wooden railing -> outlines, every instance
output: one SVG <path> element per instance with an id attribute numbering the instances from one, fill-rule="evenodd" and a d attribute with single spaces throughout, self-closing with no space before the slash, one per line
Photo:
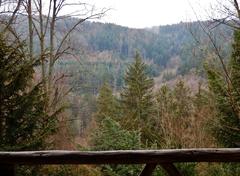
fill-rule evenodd
<path id="1" fill-rule="evenodd" d="M 158 164 L 167 172 L 169 176 L 181 176 L 181 171 L 178 171 L 174 164 L 174 163 L 189 162 L 240 162 L 240 148 L 227 148 L 229 149 L 223 148 L 222 149 L 216 148 L 204 148 L 202 149 L 180 149 L 158 150 L 137 150 L 103 151 L 37 151 L 11 152 L 0 152 L 0 175 L 7 176 L 14 176 L 15 172 L 14 169 L 16 165 L 39 165 L 62 164 L 128 164 L 145 164 L 145 168 L 143 170 L 139 175 L 142 176 L 151 176 L 154 170 Z"/>

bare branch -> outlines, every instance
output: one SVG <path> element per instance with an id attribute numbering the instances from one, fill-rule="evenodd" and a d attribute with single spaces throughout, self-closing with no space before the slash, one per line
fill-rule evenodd
<path id="1" fill-rule="evenodd" d="M 10 19 L 7 24 L 3 31 L 5 32 L 8 28 L 9 30 L 9 27 L 13 22 L 15 19 L 16 15 L 20 8 L 22 4 L 23 0 L 18 0 L 17 5 L 14 10 L 10 18 Z"/>
<path id="2" fill-rule="evenodd" d="M 94 14 L 83 19 L 81 19 L 73 26 L 72 27 L 65 35 L 62 40 L 58 48 L 57 47 L 57 52 L 55 53 L 59 53 L 62 48 L 63 45 L 66 40 L 71 33 L 73 31 L 74 31 L 77 26 L 87 20 L 90 19 L 98 18 L 105 14 L 109 9 L 107 9 L 102 12 L 95 14 Z M 55 60 L 56 62 L 56 59 Z"/>

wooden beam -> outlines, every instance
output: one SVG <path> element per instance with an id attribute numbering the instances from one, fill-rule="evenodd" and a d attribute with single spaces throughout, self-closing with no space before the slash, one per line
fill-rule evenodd
<path id="1" fill-rule="evenodd" d="M 169 176 L 183 176 L 181 174 L 177 169 L 172 163 L 162 163 L 161 166 Z"/>
<path id="2" fill-rule="evenodd" d="M 188 149 L 166 150 L 156 150 L 118 151 L 79 151 L 36 151 L 14 152 L 0 152 L 0 164 L 22 164 L 26 165 L 31 164 L 31 165 L 44 164 L 144 164 L 155 163 L 159 164 L 164 163 L 187 162 L 240 162 L 240 148 L 235 149 Z"/>
<path id="3" fill-rule="evenodd" d="M 157 164 L 155 163 L 151 163 L 153 164 L 146 164 L 146 165 L 143 170 L 140 174 L 139 176 L 151 176 L 153 174 L 155 167 L 156 169 Z"/>

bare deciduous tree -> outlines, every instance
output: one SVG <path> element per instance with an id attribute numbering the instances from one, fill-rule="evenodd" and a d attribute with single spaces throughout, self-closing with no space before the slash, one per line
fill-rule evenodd
<path id="1" fill-rule="evenodd" d="M 20 42 L 25 40 L 27 44 L 29 59 L 33 60 L 37 60 L 41 63 L 39 69 L 40 81 L 43 83 L 46 97 L 46 111 L 50 113 L 54 113 L 62 107 L 61 101 L 63 96 L 67 94 L 69 90 L 63 87 L 60 80 L 65 80 L 65 73 L 56 74 L 55 70 L 56 62 L 64 56 L 68 54 L 74 54 L 73 49 L 70 44 L 70 37 L 80 24 L 87 20 L 98 19 L 104 16 L 109 9 L 98 9 L 93 5 L 86 3 L 70 0 L 51 0 L 47 1 L 41 0 L 0 0 L 0 24 L 3 25 L 3 32 L 10 31 L 14 38 Z M 59 22 L 66 20 L 73 17 L 74 17 L 73 23 L 62 33 L 58 32 L 56 27 Z M 19 34 L 18 25 L 19 22 L 26 22 L 27 28 L 24 32 L 24 35 Z M 40 43 L 38 47 L 36 43 Z"/>

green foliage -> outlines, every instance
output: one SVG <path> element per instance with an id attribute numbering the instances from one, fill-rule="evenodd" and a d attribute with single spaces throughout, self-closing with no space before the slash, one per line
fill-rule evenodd
<path id="1" fill-rule="evenodd" d="M 99 95 L 97 101 L 97 112 L 95 115 L 97 121 L 98 127 L 92 136 L 93 150 L 135 150 L 141 148 L 140 133 L 137 131 L 130 131 L 123 129 L 119 123 L 113 119 L 119 119 L 119 112 L 117 109 L 117 102 L 115 97 L 113 96 L 112 91 L 108 84 L 104 84 L 104 86 L 100 90 Z M 104 175 L 115 176 L 127 175 L 131 176 L 132 175 L 136 175 L 140 172 L 140 168 L 136 166 L 122 165 L 102 165 L 101 169 Z"/>
<path id="2" fill-rule="evenodd" d="M 207 54 L 206 50 L 211 49 L 210 53 L 213 53 L 212 47 L 207 37 L 201 28 L 199 22 L 187 23 L 183 23 L 161 26 L 150 29 L 133 29 L 112 24 L 107 24 L 86 22 L 81 25 L 81 30 L 73 32 L 76 47 L 81 48 L 91 53 L 97 54 L 107 53 L 119 61 L 128 61 L 134 57 L 136 50 L 140 52 L 144 59 L 149 60 L 156 68 L 165 68 L 169 62 L 170 59 L 179 55 L 180 60 L 180 64 L 177 71 L 178 73 L 183 75 L 188 73 L 192 69 L 200 70 L 201 75 L 203 71 L 202 64 Z M 221 24 L 217 27 L 213 27 L 211 31 L 214 35 L 214 37 L 221 47 L 223 56 L 229 56 L 230 49 L 229 45 L 232 35 L 232 30 Z M 77 20 L 73 18 L 71 19 L 58 21 L 57 30 L 61 31 L 62 27 L 71 26 Z M 209 22 L 202 22 L 203 25 L 209 26 Z"/>
<path id="3" fill-rule="evenodd" d="M 184 118 L 188 117 L 188 116 L 191 112 L 190 113 L 192 103 L 191 100 L 190 94 L 190 90 L 181 79 L 180 81 L 178 81 L 173 91 L 174 100 L 173 101 L 172 105 L 175 113 L 175 117 L 180 118 Z"/>
<path id="4" fill-rule="evenodd" d="M 240 100 L 239 88 L 240 82 L 240 30 L 234 30 L 234 41 L 232 45 L 233 49 L 231 58 L 228 64 L 227 77 L 226 74 L 223 76 L 220 71 L 217 70 L 206 65 L 207 74 L 208 76 L 209 86 L 214 95 L 216 107 L 218 111 L 216 117 L 216 121 L 213 125 L 212 130 L 217 140 L 222 146 L 227 147 L 239 147 L 240 135 L 239 130 L 240 132 L 240 120 L 239 116 L 240 108 L 239 110 Z M 239 164 L 225 164 L 222 168 L 220 175 L 239 175 L 239 168 L 240 168 Z"/>
<path id="5" fill-rule="evenodd" d="M 222 76 L 220 72 L 210 68 L 206 66 L 206 70 L 207 70 L 210 89 L 211 89 L 215 96 L 216 104 L 218 111 L 218 115 L 216 118 L 217 122 L 214 127 L 213 131 L 219 143 L 226 147 L 238 147 L 240 139 L 240 134 L 239 132 L 240 128 L 239 112 L 240 96 L 239 91 L 240 77 L 240 63 L 239 59 L 240 55 L 240 31 L 235 31 L 234 36 L 233 51 L 232 56 L 229 63 L 229 79 L 231 80 L 226 83 L 226 79 Z"/>
<path id="6" fill-rule="evenodd" d="M 125 86 L 121 94 L 121 101 L 124 108 L 129 114 L 133 114 L 133 116 L 131 120 L 147 120 L 147 117 L 151 115 L 153 112 L 152 106 L 153 104 L 153 98 L 152 94 L 153 84 L 153 79 L 148 77 L 146 74 L 146 66 L 142 61 L 138 53 L 135 58 L 135 59 L 134 63 L 130 65 L 126 73 L 125 78 Z"/>
<path id="7" fill-rule="evenodd" d="M 163 77 L 162 75 L 163 82 L 165 82 L 173 79 L 177 76 L 173 73 L 171 72 L 167 72 L 163 73 Z"/>
<path id="8" fill-rule="evenodd" d="M 234 32 L 234 42 L 232 46 L 233 47 L 232 56 L 229 62 L 230 72 L 232 88 L 233 99 L 235 108 L 239 108 L 236 110 L 239 110 L 240 102 L 240 85 L 239 87 L 240 81 L 240 30 L 238 30 Z"/>
<path id="9" fill-rule="evenodd" d="M 134 61 L 129 67 L 126 73 L 125 78 L 125 85 L 121 94 L 121 104 L 123 113 L 122 116 L 123 116 L 122 123 L 124 128 L 134 130 L 140 130 L 142 134 L 142 141 L 145 143 L 150 142 L 154 143 L 155 140 L 157 140 L 155 136 L 152 136 L 152 128 L 154 127 L 153 116 L 155 112 L 153 95 L 152 91 L 154 83 L 153 84 L 153 79 L 148 77 L 146 73 L 146 64 L 144 64 L 139 54 L 137 53 Z"/>
<path id="10" fill-rule="evenodd" d="M 173 95 L 172 91 L 168 86 L 164 85 L 158 90 L 158 91 L 156 95 L 157 104 L 158 114 L 160 117 L 164 117 L 163 116 L 171 113 L 172 112 L 173 100 Z"/>
<path id="11" fill-rule="evenodd" d="M 137 149 L 141 147 L 140 144 L 140 134 L 136 132 L 128 131 L 122 128 L 120 124 L 113 119 L 118 115 L 116 111 L 116 100 L 114 96 L 112 95 L 112 91 L 110 87 L 106 84 L 101 88 L 97 101 L 97 111 L 96 116 L 98 124 L 98 128 L 97 132 L 94 133 L 93 141 L 95 150 L 111 150 L 132 149 Z"/>
<path id="12" fill-rule="evenodd" d="M 141 148 L 140 134 L 136 131 L 128 131 L 122 128 L 119 123 L 110 118 L 106 117 L 100 124 L 99 129 L 95 132 L 92 140 L 93 144 L 92 150 L 136 150 Z M 102 172 L 106 175 L 111 176 L 118 176 L 127 175 L 132 176 L 137 175 L 140 171 L 140 170 L 139 166 L 121 165 L 105 165 L 101 167 Z"/>
<path id="13" fill-rule="evenodd" d="M 70 106 L 71 106 L 72 118 L 77 119 L 77 122 L 73 120 L 72 122 L 72 126 L 74 127 L 72 132 L 76 134 L 77 135 L 82 135 L 92 119 L 92 115 L 95 111 L 96 112 L 97 107 L 96 106 L 96 98 L 94 95 L 90 94 L 83 94 L 80 96 L 73 94 L 73 97 L 74 99 Z"/>
<path id="14" fill-rule="evenodd" d="M 205 145 L 205 143 L 202 145 L 202 140 L 204 132 L 202 132 L 204 126 L 202 124 L 201 126 L 202 120 L 198 118 L 203 118 L 201 114 L 202 113 L 201 109 L 206 103 L 205 96 L 204 92 L 201 92 L 201 87 L 197 95 L 192 95 L 189 89 L 183 80 L 179 80 L 176 84 L 172 89 L 165 85 L 160 88 L 156 94 L 156 98 L 157 102 L 156 104 L 158 112 L 158 129 L 162 130 L 162 135 L 161 148 L 189 148 L 199 146 Z M 183 175 L 193 176 L 198 174 L 196 169 L 197 163 L 180 163 L 175 165 Z M 192 137 L 194 133 L 196 136 Z M 207 134 L 208 138 L 211 137 Z M 204 117 L 206 120 L 208 119 Z M 192 138 L 198 139 L 196 140 Z"/>
<path id="15" fill-rule="evenodd" d="M 73 76 L 70 82 L 70 84 L 73 88 L 73 92 L 79 94 L 92 94 L 96 95 L 103 84 L 107 82 L 108 84 L 116 90 L 119 90 L 123 85 L 123 81 L 124 71 L 126 67 L 127 64 L 120 61 L 116 63 L 112 62 L 83 62 L 81 66 L 77 61 L 68 62 L 64 61 L 58 64 L 59 68 L 59 69 L 63 70 Z"/>
<path id="16" fill-rule="evenodd" d="M 119 123 L 114 120 L 110 118 L 106 117 L 101 123 L 97 132 L 95 132 L 94 137 L 93 144 L 94 142 L 93 149 L 96 150 L 136 150 L 141 148 L 140 136 L 139 132 L 132 131 L 128 131 L 122 128 Z"/>
<path id="17" fill-rule="evenodd" d="M 117 101 L 115 97 L 113 95 L 112 91 L 110 87 L 106 82 L 101 89 L 100 89 L 97 101 L 97 106 L 98 112 L 97 110 L 96 117 L 98 121 L 100 121 L 104 119 L 106 117 L 116 118 L 118 112 L 117 111 Z"/>
<path id="18" fill-rule="evenodd" d="M 100 176 L 102 175 L 99 169 L 93 166 L 77 165 L 47 165 L 41 167 L 40 171 L 37 172 L 39 173 L 28 173 L 23 176 L 31 176 L 35 175 L 42 176 L 77 176 L 81 175 L 88 176 Z M 28 169 L 29 167 L 28 165 L 28 168 L 24 167 L 22 168 L 24 169 Z"/>
<path id="19" fill-rule="evenodd" d="M 191 113 L 191 112 L 193 108 L 193 102 L 192 98 L 190 94 L 190 89 L 185 85 L 184 81 L 180 80 L 181 81 L 178 81 L 173 89 L 171 89 L 167 86 L 165 85 L 160 88 L 156 95 L 157 104 L 158 114 L 160 118 L 164 118 L 164 116 L 169 116 L 174 119 L 179 119 L 179 120 L 183 119 L 187 119 Z"/>
<path id="20" fill-rule="evenodd" d="M 0 100 L 0 139 L 1 137 L 0 146 L 0 150 L 35 150 L 44 148 L 44 144 L 46 136 L 54 132 L 55 122 L 45 111 L 45 100 L 41 84 L 34 85 L 33 81 L 34 71 L 34 66 L 36 62 L 29 61 L 25 54 L 24 47 L 25 46 L 12 43 L 7 43 L 1 36 L 0 39 Z"/>
<path id="21" fill-rule="evenodd" d="M 196 176 L 197 174 L 195 169 L 196 167 L 196 163 L 179 163 L 181 164 L 177 164 L 176 167 L 177 167 L 180 172 L 181 170 L 181 174 L 185 176 Z"/>
<path id="22" fill-rule="evenodd" d="M 70 176 L 75 176 L 79 175 L 78 173 L 71 168 L 63 165 L 61 166 L 59 166 L 57 170 L 56 168 L 51 174 L 51 170 L 48 170 L 47 174 L 49 175 L 56 176 L 67 176 L 65 175 Z"/>
<path id="23" fill-rule="evenodd" d="M 238 176 L 240 172 L 240 165 L 237 163 L 208 163 L 207 168 L 202 172 L 205 172 L 205 175 L 218 176 Z"/>

